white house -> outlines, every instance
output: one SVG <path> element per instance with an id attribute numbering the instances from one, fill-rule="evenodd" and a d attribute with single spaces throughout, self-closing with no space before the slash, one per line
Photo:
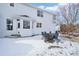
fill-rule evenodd
<path id="1" fill-rule="evenodd" d="M 0 3 L 0 37 L 10 36 L 15 35 L 20 35 L 24 37 L 25 36 L 30 36 L 34 35 L 41 34 L 41 32 L 46 31 L 47 32 L 52 31 L 52 28 L 56 27 L 54 26 L 53 25 L 53 20 L 56 18 L 53 16 L 54 15 L 46 11 L 39 8 L 34 7 L 28 4 L 22 3 Z"/>

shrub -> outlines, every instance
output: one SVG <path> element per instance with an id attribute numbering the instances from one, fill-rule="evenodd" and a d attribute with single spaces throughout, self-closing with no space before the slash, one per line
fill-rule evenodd
<path id="1" fill-rule="evenodd" d="M 60 26 L 60 32 L 66 34 L 74 32 L 76 29 L 76 25 L 70 24 L 66 24 L 68 25 L 64 24 Z"/>

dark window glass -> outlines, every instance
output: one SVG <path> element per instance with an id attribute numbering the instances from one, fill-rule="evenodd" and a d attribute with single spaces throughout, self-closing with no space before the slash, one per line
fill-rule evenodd
<path id="1" fill-rule="evenodd" d="M 39 10 L 37 10 L 37 16 L 42 17 L 43 17 L 43 11 Z"/>
<path id="2" fill-rule="evenodd" d="M 7 30 L 13 30 L 13 21 L 9 19 L 7 19 Z"/>
<path id="3" fill-rule="evenodd" d="M 53 15 L 53 19 L 56 20 L 56 15 Z"/>
<path id="4" fill-rule="evenodd" d="M 20 19 L 17 19 L 17 21 L 20 21 Z"/>
<path id="5" fill-rule="evenodd" d="M 40 12 L 41 11 L 37 10 L 37 16 L 40 16 Z"/>
<path id="6" fill-rule="evenodd" d="M 26 29 L 30 29 L 30 21 L 28 21 L 24 20 L 23 23 L 23 28 Z"/>
<path id="7" fill-rule="evenodd" d="M 37 26 L 35 27 L 40 28 L 42 27 L 42 23 L 37 23 Z"/>
<path id="8" fill-rule="evenodd" d="M 14 3 L 10 3 L 10 6 L 14 7 Z"/>
<path id="9" fill-rule="evenodd" d="M 9 19 L 7 19 L 7 24 L 12 24 L 12 21 Z"/>
<path id="10" fill-rule="evenodd" d="M 20 23 L 18 23 L 18 28 L 20 28 Z"/>

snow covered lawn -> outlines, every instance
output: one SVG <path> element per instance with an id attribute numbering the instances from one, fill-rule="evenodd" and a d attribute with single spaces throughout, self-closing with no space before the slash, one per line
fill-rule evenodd
<path id="1" fill-rule="evenodd" d="M 47 56 L 52 56 L 50 55 L 55 56 L 62 56 L 75 55 L 79 55 L 79 43 L 68 41 L 63 37 L 59 37 L 60 40 L 61 38 L 62 44 L 61 41 L 58 45 L 56 42 L 52 44 L 50 43 L 45 43 L 44 40 L 41 39 L 41 36 L 34 36 L 34 37 L 20 38 L 0 38 L 0 56 L 26 56 L 24 55 L 29 56 L 36 56 L 34 55 L 40 56 L 44 56 L 42 55 Z M 58 46 L 63 48 L 58 48 L 53 46 Z M 49 47 L 52 46 L 49 50 L 48 46 Z"/>

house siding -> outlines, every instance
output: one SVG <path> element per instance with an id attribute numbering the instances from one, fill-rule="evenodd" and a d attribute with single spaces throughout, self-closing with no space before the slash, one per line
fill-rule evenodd
<path id="1" fill-rule="evenodd" d="M 14 7 L 11 6 L 11 7 L 9 3 L 2 3 L 2 4 L 0 4 L 0 36 L 7 36 L 7 35 L 9 36 L 14 33 L 14 34 L 17 33 L 16 29 L 19 31 L 21 31 L 22 36 L 32 35 L 32 34 L 41 34 L 42 31 L 48 31 L 49 32 L 50 31 L 49 28 L 51 28 L 51 25 L 52 25 L 52 20 L 53 20 L 53 17 L 52 17 L 53 15 L 50 14 L 44 11 L 43 11 L 43 15 L 45 15 L 43 17 L 39 17 L 37 16 L 37 9 L 36 8 L 33 8 L 26 5 L 22 5 L 22 4 L 15 3 Z M 15 26 L 17 25 L 17 23 L 15 19 L 13 19 L 13 24 L 15 24 L 15 25 L 13 25 L 13 30 L 12 31 L 10 31 L 6 29 L 6 19 L 11 17 L 16 17 L 17 15 L 27 15 L 34 19 L 33 20 L 37 21 L 34 24 L 32 24 L 32 21 L 29 20 L 31 22 L 30 25 L 32 25 L 30 29 L 27 29 L 27 31 L 25 29 L 23 29 L 23 27 L 22 27 L 23 25 L 22 23 L 23 21 L 22 19 L 20 21 L 21 22 L 21 28 L 20 29 L 15 28 Z M 36 26 L 37 24 L 36 23 L 39 22 L 42 23 L 42 28 L 36 28 Z M 32 29 L 32 26 L 33 26 L 33 29 Z M 25 35 L 24 32 L 26 32 Z M 27 34 L 27 32 L 29 33 Z M 33 25 L 34 25 L 34 26 Z M 15 28 L 15 29 L 14 28 Z M 2 35 L 1 35 L 2 34 Z"/>

